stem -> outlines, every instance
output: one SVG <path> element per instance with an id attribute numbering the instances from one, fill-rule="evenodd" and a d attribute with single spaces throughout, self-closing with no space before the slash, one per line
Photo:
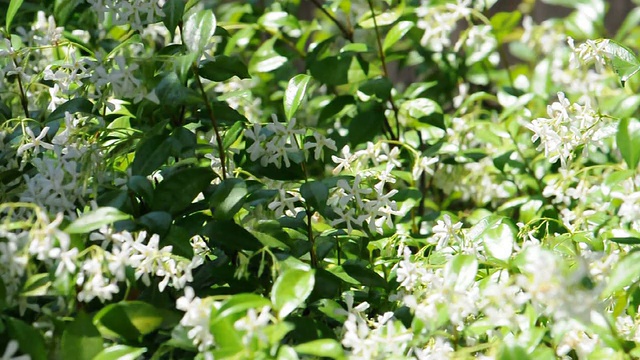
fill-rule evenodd
<path id="1" fill-rule="evenodd" d="M 225 150 L 223 145 L 216 118 L 214 114 L 213 109 L 210 103 L 203 85 L 201 81 L 198 73 L 198 69 L 195 63 L 192 65 L 192 69 L 194 72 L 194 77 L 199 88 L 207 110 L 210 119 L 214 130 L 217 146 L 218 146 L 222 172 L 222 179 L 225 180 L 227 176 L 226 173 L 226 161 Z"/>
<path id="2" fill-rule="evenodd" d="M 21 76 L 20 72 L 17 71 L 17 79 L 20 91 L 20 101 L 26 118 L 30 118 L 28 107 L 28 100 L 26 95 L 24 91 L 23 85 L 21 80 Z M 12 58 L 12 60 L 16 69 L 19 67 L 17 62 L 15 58 Z"/>
<path id="3" fill-rule="evenodd" d="M 311 244 L 310 253 L 311 264 L 312 268 L 317 268 L 318 264 L 318 261 L 315 246 L 315 239 L 313 235 L 312 218 L 314 211 L 311 211 L 310 205 L 305 201 L 305 211 L 307 218 L 307 224 L 308 240 Z M 304 182 L 307 183 L 308 181 L 308 173 L 306 164 L 306 160 L 303 159 L 301 162 L 301 166 L 304 174 Z M 301 141 L 298 141 L 297 137 L 294 137 L 296 144 L 300 150 L 304 151 L 301 145 Z"/>
<path id="4" fill-rule="evenodd" d="M 391 81 L 389 75 L 387 68 L 386 59 L 384 52 L 381 38 L 379 28 L 377 22 L 372 0 L 368 0 L 368 2 L 373 20 L 376 37 L 377 44 L 383 72 L 384 76 Z M 398 118 L 398 109 L 393 99 L 392 93 L 390 94 L 389 101 L 394 114 L 396 125 L 396 134 L 394 135 L 390 125 L 387 118 L 387 125 L 391 134 L 392 139 L 397 140 L 400 136 L 400 126 Z"/>
<path id="5" fill-rule="evenodd" d="M 353 35 L 353 31 L 350 30 L 345 27 L 344 26 L 335 16 L 326 10 L 318 0 L 310 0 L 313 4 L 327 16 L 340 30 L 345 38 L 349 40 L 350 42 L 354 42 Z"/>

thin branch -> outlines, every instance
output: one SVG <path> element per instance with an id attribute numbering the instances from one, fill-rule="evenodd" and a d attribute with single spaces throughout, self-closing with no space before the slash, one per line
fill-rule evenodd
<path id="1" fill-rule="evenodd" d="M 382 66 L 383 73 L 385 77 L 391 81 L 389 75 L 387 68 L 386 58 L 385 56 L 381 38 L 379 28 L 377 24 L 376 15 L 374 9 L 372 0 L 368 0 L 369 5 L 373 21 L 375 31 L 379 54 Z M 390 124 L 388 124 L 388 118 L 387 123 L 393 140 L 397 140 L 400 136 L 400 128 L 398 116 L 399 111 L 395 103 L 391 94 L 390 94 L 389 100 L 392 110 L 394 114 L 396 125 L 396 134 L 394 135 Z"/>
<path id="2" fill-rule="evenodd" d="M 200 78 L 196 64 L 193 64 L 192 68 L 194 72 L 194 77 L 202 95 L 206 108 L 214 130 L 216 141 L 219 150 L 220 162 L 221 160 L 222 180 L 226 179 L 226 159 L 225 150 L 223 145 L 216 118 L 214 114 L 213 109 L 210 103 L 203 85 Z"/>
<path id="3" fill-rule="evenodd" d="M 348 29 L 332 14 L 326 9 L 323 6 L 318 0 L 310 0 L 313 4 L 327 16 L 340 30 L 345 38 L 349 40 L 350 42 L 354 42 L 353 35 L 353 31 L 352 31 Z"/>

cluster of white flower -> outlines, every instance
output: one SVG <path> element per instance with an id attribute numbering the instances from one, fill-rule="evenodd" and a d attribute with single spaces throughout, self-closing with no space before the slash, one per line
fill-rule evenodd
<path id="1" fill-rule="evenodd" d="M 351 153 L 348 145 L 341 150 L 342 157 L 332 156 L 333 161 L 338 165 L 334 168 L 333 173 L 353 174 L 353 180 L 348 181 L 344 179 L 338 180 L 336 187 L 326 203 L 331 206 L 338 217 L 330 222 L 333 227 L 344 223 L 350 234 L 354 226 L 362 227 L 366 225 L 371 232 L 383 233 L 383 226 L 393 227 L 393 216 L 405 213 L 399 210 L 395 201 L 390 199 L 399 191 L 395 189 L 388 190 L 386 185 L 395 183 L 396 179 L 391 173 L 396 166 L 401 166 L 398 157 L 400 150 L 396 146 L 391 150 L 386 142 L 380 142 L 375 144 L 368 142 L 365 149 Z M 375 170 L 376 167 L 384 169 Z"/>
<path id="2" fill-rule="evenodd" d="M 572 52 L 570 56 L 570 64 L 578 69 L 583 65 L 595 64 L 596 68 L 599 72 L 603 71 L 606 65 L 607 58 L 607 54 L 606 50 L 609 43 L 609 39 L 597 40 L 590 40 L 590 39 L 576 47 L 574 43 L 574 38 L 568 37 L 567 42 Z"/>
<path id="3" fill-rule="evenodd" d="M 560 160 L 562 168 L 568 168 L 575 155 L 574 151 L 581 146 L 585 146 L 584 150 L 588 151 L 588 145 L 598 145 L 603 139 L 615 134 L 615 127 L 606 124 L 596 110 L 592 108 L 588 99 L 581 105 L 576 103 L 572 104 L 563 93 L 559 92 L 557 101 L 547 107 L 548 118 L 538 118 L 531 121 L 526 127 L 533 132 L 532 141 L 541 140 L 537 150 L 544 150 L 546 157 L 552 164 Z"/>
<path id="4" fill-rule="evenodd" d="M 48 110 L 52 111 L 60 105 L 68 100 L 77 90 L 82 84 L 81 80 L 90 77 L 89 71 L 86 67 L 89 63 L 86 58 L 77 59 L 73 53 L 68 62 L 54 65 L 48 65 L 45 69 L 43 74 L 45 80 L 53 80 L 54 86 L 48 90 L 51 97 L 50 103 Z"/>
<path id="5" fill-rule="evenodd" d="M 145 25 L 157 22 L 165 15 L 162 9 L 165 0 L 87 0 L 93 10 L 97 15 L 100 22 L 110 19 L 112 25 L 116 26 L 121 25 L 130 25 L 132 29 L 142 31 Z"/>
<path id="6" fill-rule="evenodd" d="M 188 329 L 187 337 L 192 340 L 194 345 L 198 348 L 199 352 L 205 354 L 205 359 L 213 358 L 211 353 L 206 350 L 212 349 L 215 344 L 215 340 L 210 331 L 210 323 L 211 313 L 213 309 L 218 309 L 222 306 L 220 301 L 214 301 L 211 297 L 202 299 L 196 296 L 194 290 L 190 287 L 185 287 L 183 296 L 176 300 L 176 309 L 186 312 L 179 323 Z"/>
<path id="7" fill-rule="evenodd" d="M 253 126 L 245 131 L 245 136 L 254 142 L 246 149 L 252 161 L 260 160 L 261 166 L 266 166 L 272 164 L 278 168 L 282 168 L 283 162 L 285 167 L 291 167 L 291 161 L 298 163 L 309 157 L 307 149 L 314 149 L 314 155 L 316 159 L 320 159 L 323 154 L 324 147 L 336 151 L 335 142 L 316 132 L 312 132 L 315 142 L 311 141 L 307 141 L 302 145 L 299 144 L 303 140 L 299 138 L 307 133 L 307 129 L 296 129 L 296 118 L 292 118 L 286 125 L 277 121 L 274 115 L 271 122 L 267 124 L 263 127 L 260 123 L 254 123 Z"/>
<path id="8" fill-rule="evenodd" d="M 138 64 L 131 62 L 127 62 L 121 54 L 103 62 L 99 61 L 91 63 L 90 72 L 91 70 L 91 82 L 95 86 L 98 97 L 107 94 L 112 94 L 115 98 L 122 99 L 132 99 L 136 103 L 140 101 L 148 94 L 140 79 L 136 78 L 135 71 L 139 68 Z"/>
<path id="9" fill-rule="evenodd" d="M 420 44 L 440 53 L 445 47 L 451 46 L 451 35 L 456 28 L 458 22 L 463 19 L 469 17 L 473 9 L 471 0 L 457 0 L 456 3 L 446 3 L 442 6 L 433 6 L 429 0 L 422 0 L 420 6 L 414 10 L 419 19 L 416 23 L 417 27 L 425 31 Z"/>

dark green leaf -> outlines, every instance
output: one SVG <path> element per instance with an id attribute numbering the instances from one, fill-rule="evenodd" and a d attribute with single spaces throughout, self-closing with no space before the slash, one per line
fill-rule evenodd
<path id="1" fill-rule="evenodd" d="M 79 218 L 74 221 L 65 228 L 65 232 L 73 234 L 76 233 L 88 233 L 98 229 L 104 225 L 108 225 L 120 220 L 130 219 L 130 215 L 126 214 L 115 208 L 111 207 L 101 207 L 88 213 L 84 214 Z"/>
<path id="2" fill-rule="evenodd" d="M 238 212 L 244 203 L 246 196 L 248 193 L 246 185 L 243 179 L 237 178 L 229 178 L 224 180 L 219 184 L 210 200 L 210 204 L 214 209 L 214 216 L 220 220 L 229 220 Z"/>
<path id="3" fill-rule="evenodd" d="M 131 166 L 132 174 L 144 176 L 149 175 L 166 163 L 171 153 L 170 139 L 164 135 L 156 135 L 143 140 L 136 150 L 135 157 Z"/>
<path id="4" fill-rule="evenodd" d="M 303 184 L 300 188 L 300 192 L 303 197 L 308 204 L 314 209 L 323 214 L 327 201 L 329 194 L 329 190 L 327 186 L 323 183 L 319 181 L 311 181 Z"/>
<path id="5" fill-rule="evenodd" d="M 640 238 L 634 237 L 614 237 L 609 239 L 610 241 L 615 242 L 621 244 L 632 245 L 636 245 L 640 244 Z"/>
<path id="6" fill-rule="evenodd" d="M 154 211 L 146 214 L 137 219 L 138 223 L 148 229 L 151 233 L 156 234 L 162 237 L 166 235 L 170 228 L 172 224 L 172 217 L 170 213 L 161 211 Z"/>
<path id="7" fill-rule="evenodd" d="M 386 120 L 383 110 L 377 106 L 372 106 L 371 108 L 359 112 L 351 121 L 349 125 L 349 131 L 348 138 L 350 143 L 354 146 L 371 140 L 377 135 L 381 134 L 383 127 L 383 125 Z"/>
<path id="8" fill-rule="evenodd" d="M 203 235 L 208 237 L 210 242 L 224 249 L 229 249 L 235 251 L 240 251 L 244 250 L 255 251 L 263 247 L 261 243 L 249 232 L 241 226 L 230 220 L 225 221 L 211 221 L 203 228 Z"/>
<path id="9" fill-rule="evenodd" d="M 361 84 L 358 90 L 363 93 L 370 96 L 374 96 L 380 100 L 388 100 L 391 95 L 391 90 L 393 86 L 391 82 L 388 78 L 384 77 L 378 77 L 380 78 L 371 79 Z"/>
<path id="10" fill-rule="evenodd" d="M 49 122 L 61 119 L 65 117 L 65 113 L 68 112 L 72 114 L 77 113 L 91 114 L 94 106 L 92 102 L 84 98 L 74 98 L 57 107 L 47 118 L 47 122 Z"/>
<path id="11" fill-rule="evenodd" d="M 20 351 L 30 356 L 32 360 L 43 360 L 47 359 L 47 354 L 44 339 L 38 330 L 29 324 L 21 320 L 11 317 L 3 318 L 8 330 L 8 338 L 18 340 Z"/>
<path id="12" fill-rule="evenodd" d="M 341 112 L 349 105 L 355 104 L 354 96 L 342 95 L 343 96 L 338 96 L 331 101 L 325 106 L 321 109 L 319 117 L 319 123 L 330 119 Z"/>
<path id="13" fill-rule="evenodd" d="M 247 67 L 239 57 L 234 56 L 234 57 L 223 55 L 217 55 L 211 60 L 201 64 L 198 70 L 199 75 L 207 79 L 218 82 L 225 81 L 235 76 L 242 79 L 246 78 L 250 78 Z"/>
<path id="14" fill-rule="evenodd" d="M 153 199 L 153 193 L 154 189 L 152 183 L 147 177 L 139 175 L 132 175 L 127 184 L 128 189 L 132 191 L 146 202 L 150 204 Z"/>
<path id="15" fill-rule="evenodd" d="M 197 168 L 186 168 L 177 170 L 171 173 L 157 185 L 151 205 L 151 208 L 155 210 L 166 211 L 172 214 L 176 214 L 183 210 L 190 205 L 199 193 L 204 191 L 215 177 L 213 171 L 209 168 L 195 167 Z"/>
<path id="16" fill-rule="evenodd" d="M 71 15 L 72 15 L 77 6 L 83 2 L 82 0 L 55 0 L 54 7 L 54 17 L 58 26 L 63 26 Z"/>
<path id="17" fill-rule="evenodd" d="M 291 120 L 293 116 L 302 102 L 306 93 L 309 82 L 312 78 L 308 75 L 304 74 L 299 74 L 291 78 L 289 82 L 283 98 L 283 104 L 285 113 L 287 120 Z"/>
<path id="18" fill-rule="evenodd" d="M 66 359 L 91 360 L 99 353 L 103 350 L 103 340 L 97 328 L 93 325 L 91 317 L 84 312 L 80 312 L 72 322 L 66 326 L 62 336 L 61 345 L 61 356 Z"/>
<path id="19" fill-rule="evenodd" d="M 374 271 L 359 264 L 353 263 L 345 263 L 342 267 L 345 272 L 350 276 L 365 286 L 387 288 L 387 283 L 384 278 Z"/>
<path id="20" fill-rule="evenodd" d="M 163 11 L 165 15 L 163 22 L 170 33 L 170 37 L 174 38 L 176 28 L 182 20 L 184 11 L 185 4 L 183 0 L 167 0 L 163 7 Z"/>

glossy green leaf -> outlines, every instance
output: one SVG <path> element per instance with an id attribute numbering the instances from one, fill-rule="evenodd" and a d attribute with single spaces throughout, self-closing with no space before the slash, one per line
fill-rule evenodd
<path id="1" fill-rule="evenodd" d="M 302 196 L 309 205 L 314 209 L 321 213 L 323 213 L 325 209 L 329 194 L 329 188 L 323 183 L 319 181 L 310 181 L 302 184 L 300 188 L 300 192 Z"/>
<path id="2" fill-rule="evenodd" d="M 160 168 L 169 158 L 171 151 L 170 141 L 167 136 L 161 135 L 156 135 L 143 140 L 136 150 L 135 157 L 131 166 L 133 176 L 134 175 L 140 175 L 144 176 L 149 175 L 154 171 Z"/>
<path id="3" fill-rule="evenodd" d="M 475 256 L 459 254 L 455 256 L 445 265 L 444 276 L 446 282 L 452 284 L 454 289 L 459 291 L 463 291 L 469 287 L 473 283 L 474 283 L 478 268 L 478 262 Z"/>
<path id="4" fill-rule="evenodd" d="M 198 194 L 204 191 L 216 176 L 210 168 L 196 167 L 194 168 L 184 168 L 172 172 L 161 181 L 156 187 L 151 205 L 152 210 L 166 211 L 172 214 L 177 214 L 191 204 Z"/>
<path id="5" fill-rule="evenodd" d="M 291 119 L 301 104 L 306 94 L 307 88 L 309 83 L 311 79 L 311 76 L 304 74 L 298 74 L 289 80 L 283 99 L 284 110 L 287 120 L 291 120 Z"/>
<path id="6" fill-rule="evenodd" d="M 182 0 L 167 0 L 163 6 L 163 11 L 165 15 L 163 21 L 167 29 L 169 30 L 171 38 L 174 38 L 176 28 L 182 20 L 185 6 L 185 2 Z"/>
<path id="7" fill-rule="evenodd" d="M 383 45 L 383 49 L 385 52 L 395 44 L 401 39 L 414 27 L 414 23 L 411 21 L 400 21 L 391 28 L 387 34 L 384 40 Z"/>
<path id="8" fill-rule="evenodd" d="M 218 82 L 225 81 L 235 76 L 242 79 L 250 78 L 247 67 L 238 56 L 234 56 L 218 55 L 209 61 L 201 63 L 198 72 L 201 77 Z"/>
<path id="9" fill-rule="evenodd" d="M 204 235 L 208 237 L 211 243 L 225 250 L 229 249 L 235 251 L 239 251 L 246 250 L 255 251 L 263 247 L 261 243 L 248 231 L 244 228 L 231 220 L 227 220 L 223 221 L 209 221 L 202 231 Z"/>
<path id="10" fill-rule="evenodd" d="M 349 142 L 353 145 L 364 143 L 373 139 L 377 135 L 382 134 L 383 125 L 386 120 L 383 110 L 378 106 L 371 106 L 370 108 L 361 110 L 351 121 L 349 124 L 349 132 L 348 136 Z"/>
<path id="11" fill-rule="evenodd" d="M 150 180 L 145 176 L 138 175 L 134 175 L 129 178 L 127 185 L 128 189 L 132 191 L 141 198 L 145 201 L 149 203 L 153 200 L 153 194 L 154 188 Z"/>
<path id="12" fill-rule="evenodd" d="M 615 265 L 609 278 L 609 281 L 605 289 L 602 294 L 603 297 L 608 297 L 618 290 L 621 290 L 637 281 L 640 277 L 640 252 L 635 251 L 626 255 Z"/>
<path id="13" fill-rule="evenodd" d="M 271 292 L 271 302 L 273 303 L 274 309 L 278 311 L 278 318 L 283 319 L 301 305 L 302 305 L 313 290 L 315 279 L 313 270 L 305 270 L 289 268 L 277 278 Z"/>
<path id="14" fill-rule="evenodd" d="M 88 213 L 84 214 L 79 218 L 74 221 L 65 228 L 65 232 L 73 234 L 76 233 L 88 233 L 98 229 L 104 225 L 108 225 L 121 220 L 129 219 L 131 216 L 113 207 L 101 207 Z"/>
<path id="15" fill-rule="evenodd" d="M 361 284 L 365 286 L 386 288 L 388 285 L 384 278 L 375 271 L 364 266 L 360 264 L 354 263 L 346 263 L 342 265 L 343 270 L 350 276 L 355 279 Z"/>
<path id="16" fill-rule="evenodd" d="M 91 114 L 94 106 L 92 102 L 84 98 L 74 98 L 62 104 L 55 109 L 47 118 L 47 122 L 49 122 L 65 118 L 65 113 L 69 112 L 70 114 L 81 113 L 87 114 Z"/>
<path id="17" fill-rule="evenodd" d="M 23 2 L 23 0 L 10 0 L 10 1 L 5 18 L 5 29 L 7 34 L 9 34 L 12 21 L 17 13 Z"/>
<path id="18" fill-rule="evenodd" d="M 632 51 L 627 47 L 612 40 L 606 39 L 600 39 L 595 42 L 601 46 L 602 42 L 606 41 L 607 43 L 603 46 L 602 51 L 607 57 L 614 70 L 618 75 L 623 86 L 631 76 L 635 75 L 640 69 L 640 62 Z"/>
<path id="19" fill-rule="evenodd" d="M 73 322 L 66 326 L 62 335 L 61 346 L 61 356 L 66 359 L 91 360 L 99 353 L 103 350 L 103 340 L 97 328 L 93 325 L 91 317 L 83 312 L 79 312 Z"/>
<path id="20" fill-rule="evenodd" d="M 249 71 L 252 73 L 266 73 L 277 69 L 283 65 L 289 60 L 275 51 L 274 46 L 277 38 L 273 37 L 262 44 L 253 55 L 249 63 Z"/>
<path id="21" fill-rule="evenodd" d="M 191 14 L 184 22 L 183 29 L 183 38 L 188 50 L 196 54 L 202 54 L 205 48 L 209 43 L 215 32 L 216 26 L 216 18 L 213 12 L 207 8 Z"/>
<path id="22" fill-rule="evenodd" d="M 229 178 L 224 180 L 219 184 L 210 200 L 210 204 L 213 208 L 215 217 L 220 220 L 230 220 L 238 212 L 244 203 L 248 192 L 246 184 L 244 180 L 239 178 Z"/>
<path id="23" fill-rule="evenodd" d="M 334 359 L 342 359 L 345 357 L 344 350 L 340 343 L 334 339 L 319 339 L 295 346 L 294 348 L 297 352 L 301 354 L 314 356 L 321 357 L 326 357 Z"/>
<path id="24" fill-rule="evenodd" d="M 628 167 L 632 170 L 636 169 L 640 160 L 640 123 L 634 119 L 625 118 L 620 120 L 618 131 L 616 137 L 616 143 L 619 150 Z"/>
<path id="25" fill-rule="evenodd" d="M 94 318 L 94 323 L 103 326 L 109 330 L 128 340 L 135 340 L 158 329 L 163 321 L 163 317 L 156 307 L 148 303 L 141 301 L 122 301 L 118 303 L 108 305 L 98 312 Z"/>
<path id="26" fill-rule="evenodd" d="M 161 211 L 153 211 L 143 215 L 136 220 L 137 223 L 143 226 L 151 233 L 159 235 L 160 237 L 164 237 L 168 232 L 172 224 L 173 220 L 171 214 L 167 212 Z"/>
<path id="27" fill-rule="evenodd" d="M 140 358 L 147 350 L 146 348 L 140 348 L 123 345 L 114 345 L 105 349 L 98 354 L 93 360 L 135 360 Z"/>
<path id="28" fill-rule="evenodd" d="M 270 306 L 271 302 L 267 299 L 259 295 L 253 294 L 236 294 L 224 302 L 215 314 L 211 318 L 210 324 L 212 326 L 222 319 L 235 314 L 243 313 L 250 309 L 260 310 L 265 306 Z"/>

